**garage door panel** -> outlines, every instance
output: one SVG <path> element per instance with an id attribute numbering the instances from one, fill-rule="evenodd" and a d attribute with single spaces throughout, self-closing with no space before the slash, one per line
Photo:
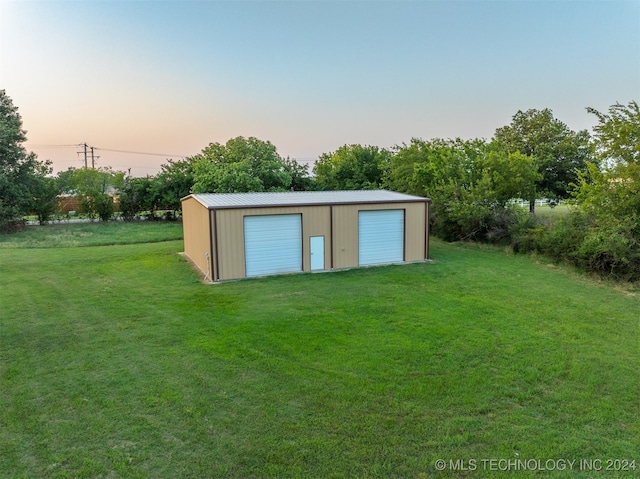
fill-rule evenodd
<path id="1" fill-rule="evenodd" d="M 365 265 L 398 262 L 404 261 L 404 210 L 370 210 L 358 212 L 358 239 L 359 265 Z"/>
<path id="2" fill-rule="evenodd" d="M 301 215 L 295 214 L 293 215 L 276 215 L 244 216 L 244 225 L 246 276 L 253 276 L 302 271 L 302 238 Z"/>

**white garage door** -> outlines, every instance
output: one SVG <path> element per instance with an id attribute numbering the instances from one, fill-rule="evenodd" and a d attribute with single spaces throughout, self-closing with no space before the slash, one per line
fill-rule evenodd
<path id="1" fill-rule="evenodd" d="M 246 276 L 255 276 L 279 273 L 302 271 L 302 238 L 301 215 L 295 214 L 293 215 L 276 215 L 248 216 L 244 217 Z"/>
<path id="2" fill-rule="evenodd" d="M 404 261 L 404 210 L 376 210 L 374 211 L 359 211 L 358 224 L 359 252 L 359 265 L 366 265 Z"/>

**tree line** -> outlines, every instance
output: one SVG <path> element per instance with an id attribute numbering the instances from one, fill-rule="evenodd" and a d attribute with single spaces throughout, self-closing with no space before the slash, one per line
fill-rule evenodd
<path id="1" fill-rule="evenodd" d="M 19 228 L 23 214 L 36 214 L 44 224 L 58 206 L 61 195 L 74 195 L 85 213 L 108 221 L 118 209 L 123 220 L 137 219 L 142 212 L 179 212 L 181 198 L 191 193 L 211 193 L 328 190 L 387 189 L 432 198 L 431 232 L 448 241 L 479 241 L 510 245 L 517 252 L 537 252 L 599 274 L 632 281 L 640 279 L 640 110 L 636 102 L 612 105 L 606 113 L 587 108 L 598 119 L 593 131 L 574 131 L 555 117 L 550 109 L 518 111 L 509 124 L 496 129 L 492 139 L 414 139 L 391 148 L 354 144 L 320 155 L 312 169 L 279 155 L 273 143 L 255 138 L 234 137 L 224 144 L 211 143 L 197 155 L 182 160 L 168 160 L 157 175 L 139 178 L 106 168 L 93 170 L 71 168 L 52 177 L 50 162 L 41 162 L 21 145 L 26 139 L 18 112 L 5 92 L 0 90 L 0 230 Z M 571 205 L 569 213 L 555 222 L 546 222 L 536 217 L 535 208 L 539 198 L 553 206 L 563 202 Z"/>

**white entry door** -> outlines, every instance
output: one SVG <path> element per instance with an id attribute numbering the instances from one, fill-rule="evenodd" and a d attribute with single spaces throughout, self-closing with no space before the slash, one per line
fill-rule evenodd
<path id="1" fill-rule="evenodd" d="M 325 270 L 324 247 L 324 236 L 311 236 L 310 239 L 310 270 Z"/>

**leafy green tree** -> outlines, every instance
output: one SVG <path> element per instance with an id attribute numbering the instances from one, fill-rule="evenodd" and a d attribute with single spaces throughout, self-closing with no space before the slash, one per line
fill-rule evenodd
<path id="1" fill-rule="evenodd" d="M 317 186 L 321 190 L 344 190 L 377 189 L 383 187 L 391 163 L 391 152 L 385 149 L 381 149 L 375 146 L 365 146 L 354 144 L 341 146 L 335 152 L 322 154 L 313 169 Z"/>
<path id="2" fill-rule="evenodd" d="M 413 138 L 410 143 L 395 147 L 395 153 L 392 158 L 390 170 L 387 176 L 387 182 L 391 188 L 397 191 L 424 196 L 432 196 L 434 187 L 439 187 L 450 184 L 461 189 L 468 189 L 471 180 L 472 166 L 487 145 L 481 140 L 470 141 L 434 139 L 429 141 Z"/>
<path id="3" fill-rule="evenodd" d="M 477 158 L 477 168 L 482 172 L 483 178 L 482 184 L 486 185 L 486 192 L 483 196 L 499 206 L 504 208 L 511 200 L 532 197 L 535 192 L 535 184 L 541 177 L 532 158 L 519 152 L 507 152 L 494 145 L 488 145 L 484 155 Z"/>
<path id="4" fill-rule="evenodd" d="M 290 189 L 293 191 L 305 191 L 315 189 L 314 179 L 309 176 L 308 165 L 300 163 L 294 159 L 286 158 L 284 161 L 284 169 L 291 177 Z"/>
<path id="5" fill-rule="evenodd" d="M 181 199 L 191 193 L 195 181 L 194 172 L 194 160 L 169 160 L 168 163 L 161 166 L 162 170 L 154 179 L 152 191 L 154 198 L 153 204 L 157 205 L 160 209 L 168 209 L 176 211 L 181 210 Z"/>
<path id="6" fill-rule="evenodd" d="M 636 101 L 630 101 L 626 106 L 619 103 L 612 105 L 609 109 L 608 114 L 603 114 L 592 108 L 587 108 L 587 111 L 595 115 L 600 123 L 594 127 L 594 139 L 597 153 L 606 166 L 620 167 L 636 165 L 640 164 L 640 108 Z"/>
<path id="7" fill-rule="evenodd" d="M 292 178 L 282 157 L 278 154 L 274 145 L 267 141 L 263 141 L 253 137 L 248 138 L 238 137 L 229 140 L 226 144 L 212 143 L 204 149 L 201 154 L 189 159 L 193 164 L 194 177 L 193 192 L 198 193 L 212 192 L 216 193 L 274 191 L 284 191 L 290 189 Z"/>
<path id="8" fill-rule="evenodd" d="M 115 210 L 113 197 L 123 184 L 125 176 L 123 172 L 114 171 L 110 168 L 86 169 L 70 168 L 58 174 L 58 183 L 61 191 L 76 196 L 80 199 L 81 211 L 85 213 L 92 219 L 98 217 L 104 221 L 110 220 Z"/>
<path id="9" fill-rule="evenodd" d="M 39 194 L 39 188 L 45 180 L 41 180 L 49 170 L 49 164 L 38 161 L 35 153 L 28 153 L 22 145 L 26 140 L 26 133 L 22 128 L 22 120 L 17 108 L 4 90 L 0 90 L 0 231 L 10 231 L 21 225 L 21 217 L 34 207 L 34 200 Z"/>
<path id="10" fill-rule="evenodd" d="M 594 145 L 600 162 L 588 163 L 588 170 L 580 175 L 574 195 L 579 205 L 585 210 L 597 216 L 624 219 L 634 225 L 640 236 L 640 142 L 640 108 L 636 102 L 630 102 L 626 107 L 618 103 L 610 107 L 608 115 L 601 113 L 591 108 L 587 110 L 597 116 L 599 124 L 594 127 Z"/>
<path id="11" fill-rule="evenodd" d="M 118 200 L 120 212 L 124 221 L 132 221 L 138 217 L 143 211 L 153 211 L 156 205 L 154 192 L 156 178 L 147 177 L 137 178 L 128 176 L 123 179 L 123 182 L 119 189 L 119 196 Z"/>
<path id="12" fill-rule="evenodd" d="M 56 179 L 50 176 L 44 176 L 52 173 L 51 168 L 43 165 L 41 169 L 40 175 L 34 176 L 32 184 L 32 191 L 33 195 L 29 211 L 37 215 L 39 223 L 42 225 L 47 223 L 58 208 L 59 204 L 59 188 Z"/>
<path id="13" fill-rule="evenodd" d="M 610 107 L 608 113 L 601 113 L 591 108 L 587 110 L 597 116 L 599 123 L 594 128 L 593 145 L 596 156 L 593 162 L 587 162 L 587 170 L 580 172 L 572 193 L 575 199 L 575 206 L 566 217 L 547 226 L 539 226 L 514 239 L 514 251 L 537 251 L 560 261 L 565 261 L 591 272 L 621 280 L 640 281 L 640 109 L 634 100 L 627 105 L 615 104 Z"/>
<path id="14" fill-rule="evenodd" d="M 562 122 L 556 119 L 550 109 L 539 110 L 530 109 L 525 112 L 519 111 L 513 116 L 511 124 L 497 129 L 493 141 L 511 153 L 519 152 L 532 157 L 540 176 L 528 198 L 530 205 L 530 212 L 535 213 L 535 199 L 540 198 L 547 198 L 556 202 L 570 197 L 570 185 L 577 180 L 579 171 L 584 171 L 586 167 L 586 162 L 591 159 L 591 151 L 589 143 L 589 133 L 585 130 L 575 132 L 571 130 Z"/>
<path id="15" fill-rule="evenodd" d="M 92 216 L 93 212 L 103 221 L 109 221 L 113 216 L 115 209 L 114 198 L 106 193 L 100 193 L 86 198 L 83 204 L 84 210 Z"/>
<path id="16" fill-rule="evenodd" d="M 538 176 L 537 171 L 530 157 L 517 152 L 509 153 L 493 144 L 488 144 L 482 140 L 445 140 L 437 139 L 430 141 L 412 139 L 410 144 L 397 147 L 391 162 L 388 183 L 395 190 L 433 198 L 431 222 L 434 233 L 447 240 L 468 239 L 499 241 L 508 237 L 510 227 L 520 220 L 520 210 L 509 202 L 531 191 Z"/>
<path id="17" fill-rule="evenodd" d="M 640 279 L 640 107 L 633 101 L 626 106 L 618 103 L 610 107 L 607 114 L 588 108 L 598 118 L 599 124 L 594 127 L 594 140 L 595 148 L 601 167 L 594 163 L 589 163 L 587 171 L 580 175 L 574 193 L 578 207 L 593 220 L 578 253 L 590 269 L 600 273 L 633 280 Z"/>

